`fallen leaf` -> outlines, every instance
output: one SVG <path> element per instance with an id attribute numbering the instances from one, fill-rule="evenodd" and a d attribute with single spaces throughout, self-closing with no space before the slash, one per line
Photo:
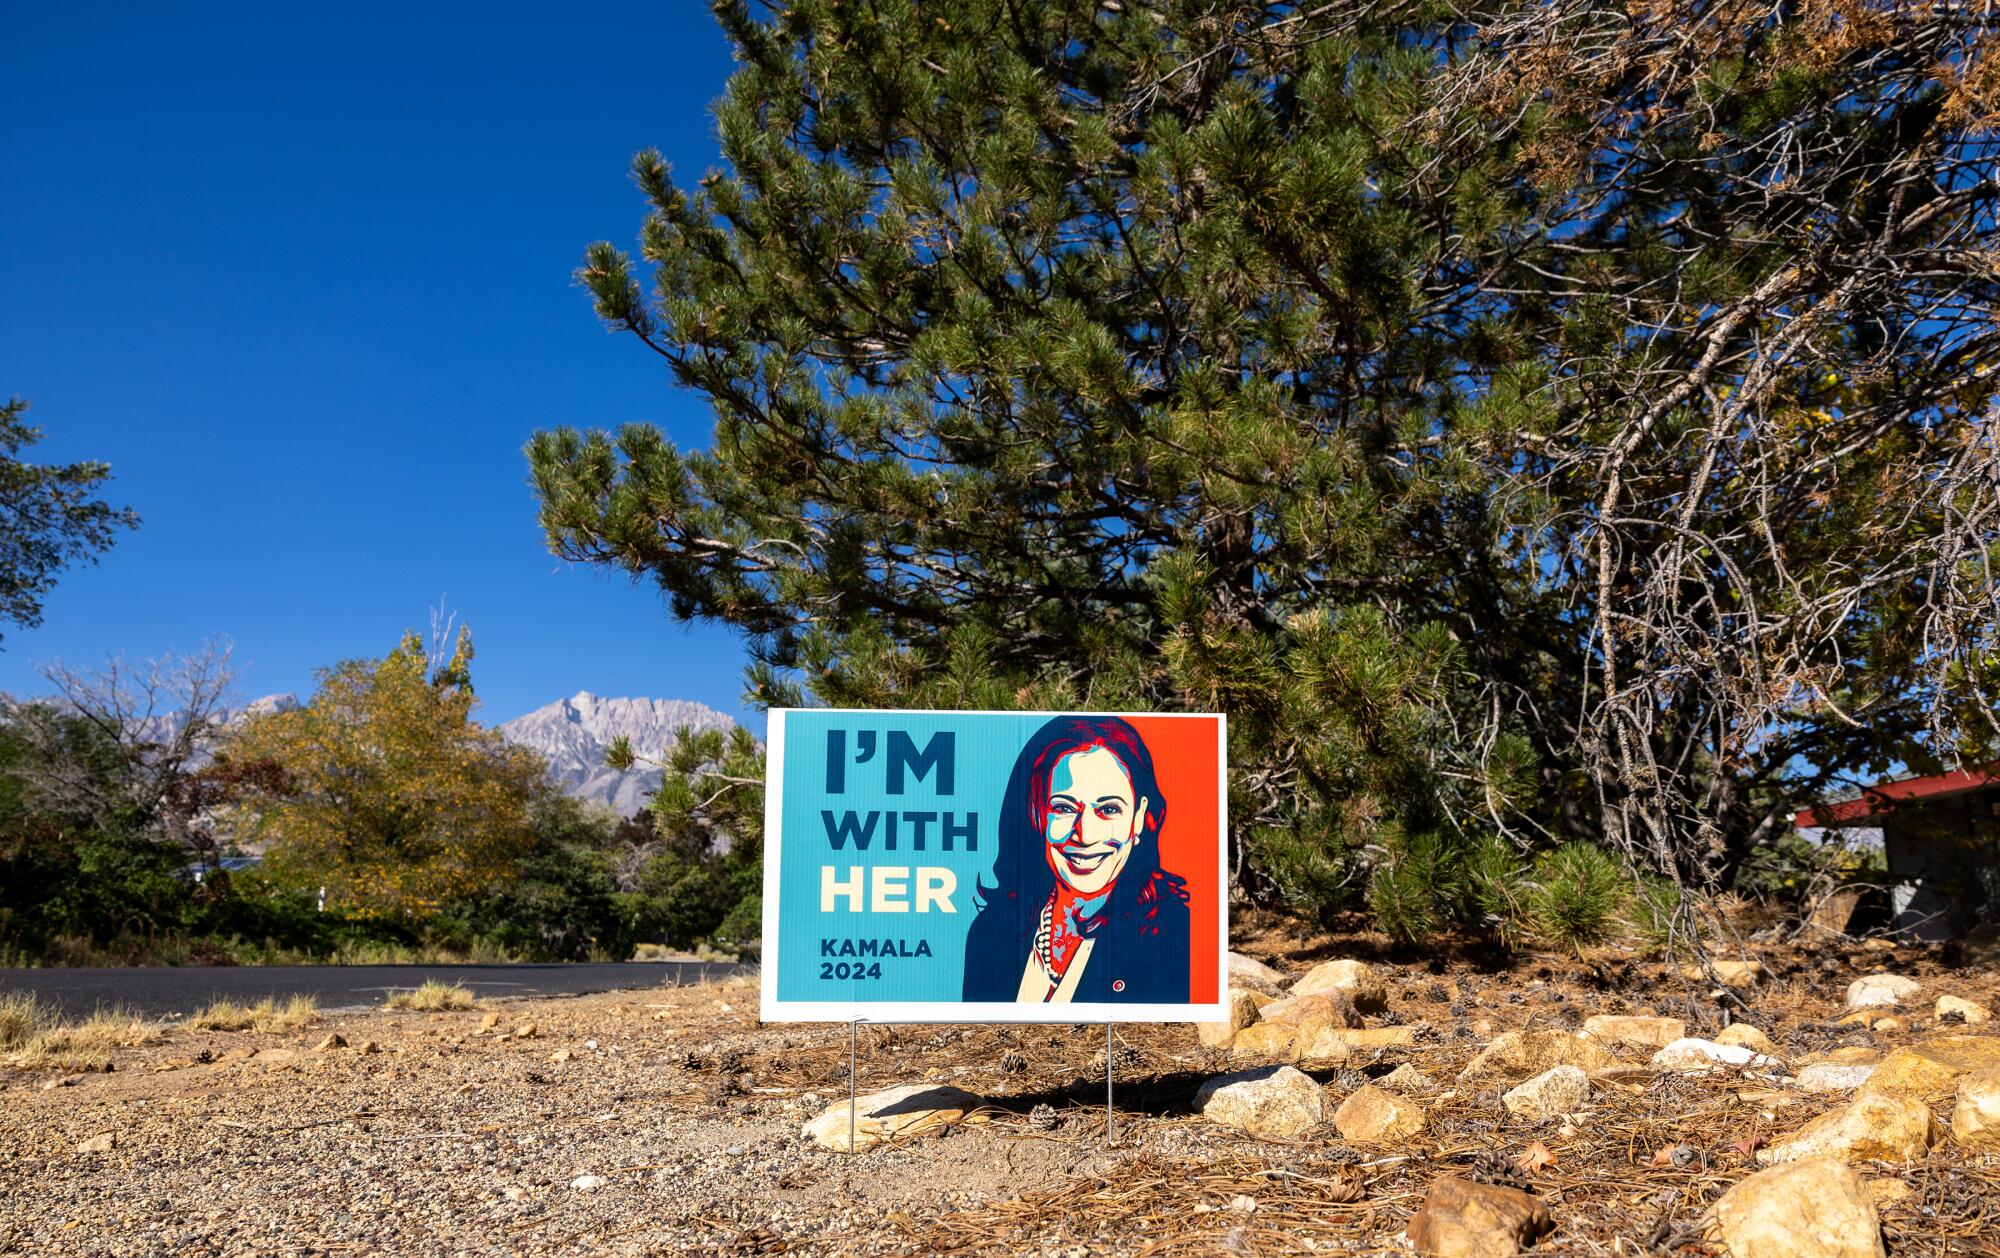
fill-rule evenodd
<path id="1" fill-rule="evenodd" d="M 1766 1138 L 1760 1134 L 1737 1140 L 1728 1145 L 1728 1149 L 1746 1158 L 1751 1157 L 1755 1152 L 1766 1144 Z"/>
<path id="2" fill-rule="evenodd" d="M 1515 1164 L 1523 1173 L 1534 1174 L 1558 1162 L 1557 1155 L 1541 1141 L 1537 1140 L 1528 1145 L 1515 1160 Z"/>

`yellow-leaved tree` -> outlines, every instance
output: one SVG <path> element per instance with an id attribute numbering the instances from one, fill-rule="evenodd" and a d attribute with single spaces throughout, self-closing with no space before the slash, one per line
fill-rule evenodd
<path id="1" fill-rule="evenodd" d="M 249 836 L 265 844 L 267 868 L 281 879 L 327 889 L 327 907 L 358 917 L 423 917 L 513 877 L 519 858 L 533 846 L 528 807 L 545 788 L 545 765 L 535 753 L 511 745 L 472 719 L 475 700 L 470 680 L 471 638 L 462 628 L 448 657 L 409 632 L 386 658 L 345 661 L 320 673 L 318 689 L 307 705 L 252 717 L 230 738 L 225 754 L 235 762 L 275 764 L 283 781 L 246 802 L 243 821 Z"/>

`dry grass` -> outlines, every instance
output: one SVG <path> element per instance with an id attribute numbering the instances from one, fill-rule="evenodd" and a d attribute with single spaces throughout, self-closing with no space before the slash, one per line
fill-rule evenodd
<path id="1" fill-rule="evenodd" d="M 253 1005 L 227 1000 L 217 1001 L 188 1019 L 186 1024 L 190 1029 L 217 1031 L 237 1031 L 251 1029 L 267 1034 L 303 1029 L 319 1017 L 318 999 L 309 995 L 294 995 L 281 1004 L 269 996 Z"/>
<path id="2" fill-rule="evenodd" d="M 29 996 L 13 995 L 0 1002 L 0 1047 L 14 1050 L 9 1063 L 25 1068 L 82 1072 L 108 1069 L 112 1049 L 146 1046 L 163 1040 L 163 1025 L 120 1008 L 100 1009 L 78 1023 L 58 1023 L 52 1008 Z"/>
<path id="3" fill-rule="evenodd" d="M 0 1051 L 11 1052 L 21 1050 L 56 1022 L 55 1010 L 30 992 L 8 992 L 0 995 Z"/>
<path id="4" fill-rule="evenodd" d="M 470 990 L 457 983 L 446 983 L 436 980 L 427 980 L 415 990 L 392 992 L 384 1002 L 387 1008 L 429 1012 L 467 1010 L 476 1007 L 476 999 Z"/>

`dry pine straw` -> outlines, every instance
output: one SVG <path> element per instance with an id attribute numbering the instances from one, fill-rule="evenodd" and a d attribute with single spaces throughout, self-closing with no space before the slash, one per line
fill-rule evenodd
<path id="1" fill-rule="evenodd" d="M 919 1219 L 891 1216 L 910 1252 L 1001 1254 L 1082 1248 L 1135 1254 L 1268 1253 L 1407 1251 L 1400 1237 L 1432 1180 L 1451 1173 L 1523 1188 L 1542 1197 L 1558 1226 L 1542 1247 L 1563 1253 L 1712 1253 L 1702 1241 L 1701 1218 L 1717 1197 L 1757 1169 L 1754 1150 L 1846 1100 L 1843 1096 L 1802 1096 L 1740 1073 L 1681 1076 L 1634 1072 L 1626 1081 L 1597 1084 L 1589 1113 L 1573 1126 L 1516 1119 L 1498 1103 L 1511 1078 L 1458 1082 L 1458 1072 L 1484 1042 L 1461 1020 L 1437 1008 L 1417 1048 L 1383 1051 L 1310 1073 L 1328 1085 L 1328 1112 L 1354 1088 L 1407 1060 L 1438 1085 L 1416 1095 L 1431 1111 L 1426 1133 L 1387 1149 L 1345 1145 L 1329 1126 L 1298 1142 L 1259 1141 L 1185 1117 L 1196 1082 L 1207 1072 L 1250 1065 L 1189 1046 L 1185 1028 L 1120 1027 L 1120 1043 L 1137 1048 L 1142 1068 L 1120 1072 L 1121 1147 L 1137 1150 L 1109 1169 L 1007 1199 Z M 1034 1139 L 1024 1114 L 1037 1101 L 1072 1107 L 1062 1139 L 1100 1139 L 1101 1082 L 1075 1069 L 1095 1029 L 1021 1027 L 933 1032 L 873 1028 L 864 1055 L 896 1042 L 902 1067 L 998 1055 L 1018 1047 L 1031 1064 L 1011 1097 L 998 1098 L 995 1126 Z M 1945 1139 L 1925 1162 L 1909 1167 L 1862 1164 L 1869 1180 L 1903 1179 L 1910 1195 L 1881 1205 L 1885 1241 L 1898 1257 L 2000 1253 L 2000 1158 L 1969 1154 Z M 1790 1050 L 1829 1043 L 1827 985 L 1811 981 L 1761 993 L 1752 1020 Z M 1589 1013 L 1609 1011 L 1597 993 L 1571 991 L 1574 1010 L 1558 1020 L 1530 1010 L 1487 1007 L 1510 1025 L 1559 1029 Z M 823 1080 L 846 1048 L 843 1037 L 785 1060 L 800 1077 Z M 1194 1158 L 1163 1153 L 1173 1128 L 1194 1124 L 1219 1148 Z M 1516 1159 L 1535 1140 L 1556 1156 L 1553 1165 L 1525 1172 Z M 1930 1033 L 1921 1025 L 1872 1045 L 1880 1052 Z M 782 1237 L 745 1234 L 746 1248 L 782 1248 Z M 1867 1033 L 1840 1028 L 1846 1041 L 1868 1040 Z"/>

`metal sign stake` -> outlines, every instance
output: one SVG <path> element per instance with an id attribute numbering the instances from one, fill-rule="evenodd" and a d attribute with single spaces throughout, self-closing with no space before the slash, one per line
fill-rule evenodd
<path id="1" fill-rule="evenodd" d="M 1113 1095 L 1113 1024 L 1108 1021 L 1105 1025 L 1106 1033 L 1106 1136 L 1107 1146 L 1114 1143 Z"/>
<path id="2" fill-rule="evenodd" d="M 850 1062 L 849 1081 L 850 1085 L 849 1108 L 849 1145 L 848 1152 L 851 1157 L 855 1153 L 857 1094 L 856 1080 L 857 1076 L 856 1069 L 859 1019 L 850 1021 Z"/>

